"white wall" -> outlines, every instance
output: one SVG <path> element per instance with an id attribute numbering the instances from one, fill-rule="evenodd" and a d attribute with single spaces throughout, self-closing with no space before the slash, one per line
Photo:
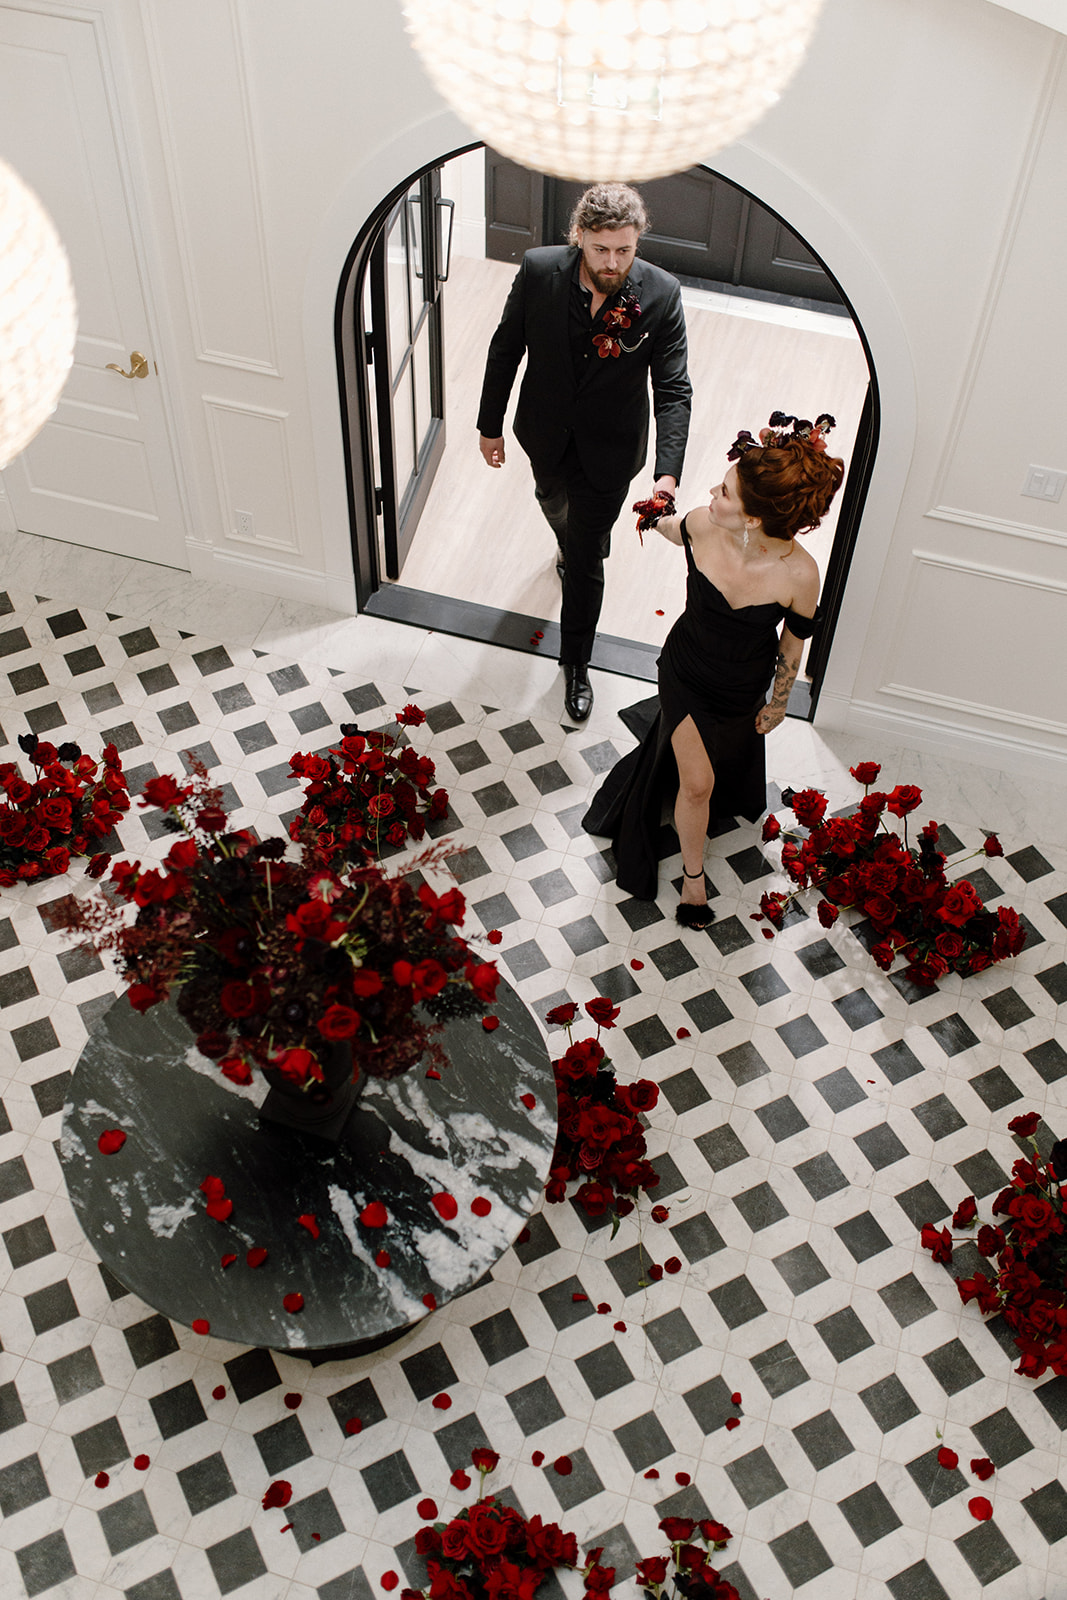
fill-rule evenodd
<path id="1" fill-rule="evenodd" d="M 751 188 L 812 243 L 845 285 L 870 342 L 883 404 L 881 448 L 820 708 L 820 720 L 982 756 L 1067 770 L 1067 721 L 1052 648 L 1067 626 L 1067 508 L 1019 498 L 1027 464 L 1067 467 L 1061 424 L 1066 335 L 1054 278 L 1067 252 L 1061 176 L 1067 151 L 1067 100 L 1062 35 L 989 0 L 828 0 L 812 51 L 784 98 L 743 142 L 713 158 L 715 167 Z M 190 502 L 192 570 L 354 609 L 333 338 L 334 297 L 347 253 L 367 214 L 418 166 L 469 143 L 470 134 L 440 103 L 406 42 L 397 0 L 96 0 L 129 64 L 129 125 L 143 177 L 135 197 L 156 265 L 151 290 L 167 334 L 167 371 Z M 465 249 L 477 229 L 476 161 L 462 175 Z M 235 538 L 228 507 L 237 491 L 256 519 L 254 541 Z"/>

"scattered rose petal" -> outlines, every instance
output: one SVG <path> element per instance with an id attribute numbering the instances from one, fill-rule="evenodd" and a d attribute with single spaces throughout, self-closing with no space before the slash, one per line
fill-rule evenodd
<path id="1" fill-rule="evenodd" d="M 520 1101 L 528 1110 L 532 1110 L 536 1104 L 536 1097 L 531 1093 L 525 1093 L 520 1096 Z"/>
<path id="2" fill-rule="evenodd" d="M 611 1313 L 611 1308 L 610 1304 L 606 1302 L 602 1302 L 597 1305 L 597 1313 L 601 1315 L 606 1315 Z"/>
<path id="3" fill-rule="evenodd" d="M 639 971 L 644 969 L 644 962 L 636 958 L 632 958 L 629 964 L 632 970 Z"/>
<path id="4" fill-rule="evenodd" d="M 499 1017 L 492 1015 L 482 1017 L 482 1026 L 485 1031 L 490 1032 L 495 1030 L 499 1025 Z"/>
<path id="5" fill-rule="evenodd" d="M 937 1453 L 937 1459 L 940 1466 L 950 1470 L 955 1469 L 958 1465 L 959 1458 L 957 1452 L 945 1446 L 941 1446 Z"/>
<path id="6" fill-rule="evenodd" d="M 773 929 L 764 928 L 760 930 L 764 938 L 768 940 L 773 939 L 774 935 Z"/>
<path id="7" fill-rule="evenodd" d="M 302 1402 L 302 1395 L 295 1392 L 289 1392 L 284 1397 L 283 1403 L 287 1409 L 292 1410 L 298 1409 Z"/>
<path id="8" fill-rule="evenodd" d="M 437 1301 L 434 1292 L 428 1292 L 422 1296 L 422 1302 L 431 1312 L 437 1308 Z"/>
<path id="9" fill-rule="evenodd" d="M 535 633 L 530 636 L 529 642 L 533 645 L 535 645 L 539 642 Z"/>
<path id="10" fill-rule="evenodd" d="M 985 1481 L 995 1473 L 995 1467 L 989 1457 L 972 1459 L 970 1466 L 971 1472 L 981 1481 Z"/>
<path id="11" fill-rule="evenodd" d="M 102 1489 L 107 1487 L 110 1482 L 109 1474 L 105 1471 L 101 1470 L 96 1475 L 94 1481 L 95 1486 Z"/>
<path id="12" fill-rule="evenodd" d="M 431 1498 L 427 1497 L 419 1501 L 416 1508 L 418 1515 L 425 1520 L 432 1521 L 436 1519 L 438 1515 L 438 1508 L 436 1502 Z"/>
<path id="13" fill-rule="evenodd" d="M 268 1257 L 268 1250 L 264 1247 L 252 1247 L 246 1254 L 246 1261 L 249 1268 L 255 1269 L 262 1265 Z"/>
<path id="14" fill-rule="evenodd" d="M 676 1039 L 683 1040 L 689 1038 L 691 1034 L 690 1030 L 684 1027 L 680 1027 L 676 1032 Z"/>
<path id="15" fill-rule="evenodd" d="M 344 1429 L 345 1433 L 350 1436 L 355 1435 L 361 1432 L 363 1427 L 362 1420 L 357 1417 L 351 1417 L 345 1420 Z"/>
<path id="16" fill-rule="evenodd" d="M 437 1069 L 431 1068 L 426 1071 L 425 1076 L 426 1079 L 440 1080 L 441 1074 Z"/>
<path id="17" fill-rule="evenodd" d="M 731 1431 L 740 1426 L 740 1417 L 732 1416 L 725 1420 L 725 1426 L 728 1431 Z"/>
<path id="18" fill-rule="evenodd" d="M 494 929 L 487 934 L 487 938 L 488 942 L 494 945 L 499 945 L 502 941 L 503 935 L 500 930 Z"/>
<path id="19" fill-rule="evenodd" d="M 298 1313 L 304 1308 L 304 1298 L 301 1292 L 289 1292 L 283 1298 L 283 1306 L 287 1313 Z"/>
<path id="20" fill-rule="evenodd" d="M 222 1179 L 215 1175 L 208 1174 L 198 1187 L 208 1200 L 221 1199 L 225 1193 L 225 1185 Z"/>
<path id="21" fill-rule="evenodd" d="M 388 1220 L 388 1213 L 384 1204 L 379 1201 L 373 1201 L 366 1205 L 360 1214 L 359 1220 L 368 1228 L 376 1228 L 384 1226 Z"/>
<path id="22" fill-rule="evenodd" d="M 279 1532 L 284 1533 L 291 1530 L 293 1526 L 292 1522 L 284 1524 L 280 1529 Z"/>
<path id="23" fill-rule="evenodd" d="M 454 1219 L 458 1213 L 458 1203 L 451 1194 L 442 1192 L 432 1196 L 430 1202 L 442 1220 L 449 1221 Z"/>
<path id="24" fill-rule="evenodd" d="M 541 1450 L 535 1450 L 532 1455 L 531 1459 L 532 1463 L 535 1467 L 540 1467 L 543 1463 L 545 1459 L 544 1454 Z"/>
<path id="25" fill-rule="evenodd" d="M 615 1331 L 620 1332 L 626 1332 L 626 1325 L 624 1321 L 616 1321 L 613 1325 Z"/>
<path id="26" fill-rule="evenodd" d="M 574 1292 L 572 1295 L 572 1303 L 588 1302 L 588 1295 L 581 1292 Z"/>
<path id="27" fill-rule="evenodd" d="M 298 1223 L 310 1233 L 313 1238 L 317 1239 L 320 1234 L 320 1229 L 316 1217 L 312 1214 L 301 1214 L 298 1219 Z"/>
<path id="28" fill-rule="evenodd" d="M 675 1480 L 680 1486 L 685 1487 L 691 1483 L 691 1475 L 685 1472 L 679 1472 L 675 1474 Z"/>
<path id="29" fill-rule="evenodd" d="M 237 1259 L 236 1253 L 230 1252 L 226 1252 L 220 1259 L 220 1264 L 223 1269 L 227 1269 L 235 1263 Z"/>
<path id="30" fill-rule="evenodd" d="M 191 1327 L 193 1331 L 199 1335 L 207 1335 L 210 1331 L 210 1322 L 204 1318 L 197 1318 L 192 1321 Z"/>
<path id="31" fill-rule="evenodd" d="M 658 1469 L 652 1468 L 644 1473 L 644 1478 L 650 1480 L 658 1480 L 660 1475 Z"/>
<path id="32" fill-rule="evenodd" d="M 492 1203 L 488 1198 L 481 1196 L 477 1196 L 471 1203 L 471 1208 L 472 1213 L 480 1217 L 485 1217 L 492 1211 Z"/>
<path id="33" fill-rule="evenodd" d="M 262 1499 L 262 1509 L 280 1508 L 288 1504 L 292 1496 L 292 1486 L 287 1480 L 274 1480 L 268 1487 Z"/>
<path id="34" fill-rule="evenodd" d="M 669 1217 L 669 1209 L 662 1204 L 658 1204 L 652 1208 L 650 1215 L 653 1221 L 658 1224 L 666 1222 Z"/>
<path id="35" fill-rule="evenodd" d="M 313 1532 L 311 1535 L 312 1540 L 316 1542 L 321 1542 L 321 1533 L 317 1532 Z"/>
<path id="36" fill-rule="evenodd" d="M 399 1576 L 395 1570 L 390 1569 L 382 1575 L 381 1582 L 383 1589 L 390 1591 L 396 1588 L 399 1582 Z"/>
<path id="37" fill-rule="evenodd" d="M 375 1264 L 380 1268 L 388 1268 L 391 1263 L 391 1254 L 387 1251 L 383 1249 L 377 1252 L 375 1256 Z"/>
<path id="38" fill-rule="evenodd" d="M 553 1462 L 554 1469 L 559 1475 L 566 1476 L 572 1472 L 572 1461 L 567 1455 L 562 1455 Z"/>
<path id="39" fill-rule="evenodd" d="M 987 1521 L 991 1519 L 993 1509 L 990 1501 L 985 1496 L 976 1496 L 968 1501 L 968 1508 L 972 1516 L 979 1521 Z"/>
<path id="40" fill-rule="evenodd" d="M 446 1393 L 440 1393 L 434 1397 L 432 1403 L 435 1409 L 446 1410 L 451 1408 L 452 1404 L 452 1398 Z"/>
<path id="41" fill-rule="evenodd" d="M 525 1244 L 529 1242 L 531 1237 L 529 1226 L 524 1226 L 516 1238 L 515 1244 Z"/>
<path id="42" fill-rule="evenodd" d="M 677 1274 L 681 1269 L 681 1261 L 677 1256 L 671 1256 L 664 1264 L 664 1270 L 669 1274 Z"/>
<path id="43" fill-rule="evenodd" d="M 450 1475 L 450 1483 L 456 1488 L 460 1490 L 466 1490 L 470 1485 L 470 1476 L 462 1469 L 457 1469 Z"/>
<path id="44" fill-rule="evenodd" d="M 666 613 L 661 609 L 655 609 L 655 615 L 662 617 Z"/>
<path id="45" fill-rule="evenodd" d="M 542 640 L 544 636 L 543 630 L 536 630 L 534 637 L 538 640 Z"/>
<path id="46" fill-rule="evenodd" d="M 662 1278 L 664 1269 L 662 1265 L 658 1263 L 652 1263 L 649 1268 L 649 1276 L 652 1281 L 657 1282 Z"/>
<path id="47" fill-rule="evenodd" d="M 134 1468 L 139 1471 L 146 1471 L 150 1465 L 150 1457 L 146 1454 L 142 1453 L 135 1456 L 133 1462 Z"/>
<path id="48" fill-rule="evenodd" d="M 126 1133 L 120 1129 L 109 1129 L 102 1132 L 97 1142 L 100 1153 L 107 1155 L 112 1155 L 122 1148 L 127 1138 Z"/>
<path id="49" fill-rule="evenodd" d="M 205 1208 L 207 1215 L 213 1219 L 221 1222 L 227 1220 L 233 1211 L 233 1201 L 227 1197 L 219 1199 L 209 1200 Z"/>
<path id="50" fill-rule="evenodd" d="M 735 1392 L 730 1395 L 731 1404 L 739 1407 L 742 1403 L 742 1396 L 740 1392 Z"/>
<path id="51" fill-rule="evenodd" d="M 226 1387 L 222 1384 L 215 1386 L 212 1392 L 212 1398 L 217 1401 L 220 1401 L 226 1397 Z"/>

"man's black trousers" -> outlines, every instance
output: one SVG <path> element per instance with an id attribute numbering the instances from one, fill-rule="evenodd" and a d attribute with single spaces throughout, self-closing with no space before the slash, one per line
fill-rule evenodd
<path id="1" fill-rule="evenodd" d="M 544 516 L 554 531 L 566 565 L 562 588 L 560 664 L 588 666 L 592 652 L 604 591 L 604 562 L 610 553 L 611 531 L 629 491 L 629 480 L 608 490 L 594 489 L 587 481 L 572 439 L 559 465 L 550 473 L 535 477 L 535 494 Z"/>

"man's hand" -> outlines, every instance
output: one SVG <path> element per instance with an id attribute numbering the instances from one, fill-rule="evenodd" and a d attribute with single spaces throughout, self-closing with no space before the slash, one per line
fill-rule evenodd
<path id="1" fill-rule="evenodd" d="M 490 438 L 480 434 L 479 441 L 481 453 L 488 466 L 495 468 L 501 468 L 505 461 L 504 437 Z"/>
<path id="2" fill-rule="evenodd" d="M 676 495 L 677 487 L 677 479 L 670 475 L 662 475 L 655 480 L 653 487 L 653 495 L 661 491 L 668 493 L 673 499 Z"/>

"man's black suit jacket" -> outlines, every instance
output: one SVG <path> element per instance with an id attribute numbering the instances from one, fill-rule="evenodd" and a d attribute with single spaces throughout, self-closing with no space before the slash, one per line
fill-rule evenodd
<path id="1" fill-rule="evenodd" d="M 524 351 L 527 357 L 514 423 L 515 436 L 530 458 L 536 477 L 547 476 L 558 466 L 572 434 L 586 479 L 599 491 L 627 484 L 640 469 L 647 453 L 650 378 L 656 427 L 655 478 L 668 473 L 680 480 L 690 420 L 691 388 L 687 373 L 686 330 L 678 283 L 670 274 L 638 257 L 626 281 L 635 291 L 642 313 L 620 337 L 635 350 L 602 359 L 590 340 L 591 358 L 576 377 L 570 342 L 570 299 L 577 247 L 539 247 L 525 253 L 489 348 L 478 419 L 478 430 L 485 437 L 500 438 L 511 389 Z"/>

